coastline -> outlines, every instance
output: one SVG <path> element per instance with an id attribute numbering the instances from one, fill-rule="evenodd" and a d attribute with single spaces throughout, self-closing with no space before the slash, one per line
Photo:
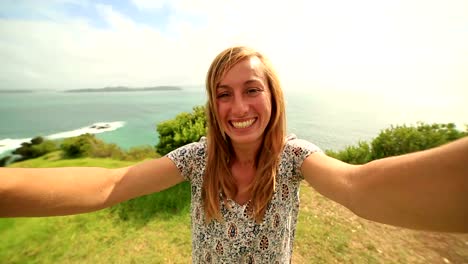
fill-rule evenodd
<path id="1" fill-rule="evenodd" d="M 55 140 L 73 137 L 88 133 L 91 134 L 98 134 L 106 132 L 114 131 L 124 126 L 126 122 L 120 121 L 115 121 L 113 122 L 99 122 L 91 124 L 91 125 L 68 131 L 61 132 L 43 136 L 45 138 L 43 139 Z M 23 138 L 15 139 L 7 138 L 5 139 L 0 139 L 0 158 L 7 155 L 17 148 L 21 147 L 21 143 L 29 142 L 34 138 Z M 35 135 L 37 136 L 41 136 L 43 135 Z"/>

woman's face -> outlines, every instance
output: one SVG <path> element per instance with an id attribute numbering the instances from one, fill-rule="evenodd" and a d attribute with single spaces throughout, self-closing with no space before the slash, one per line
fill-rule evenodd
<path id="1" fill-rule="evenodd" d="M 271 114 L 271 95 L 263 69 L 263 64 L 258 57 L 252 57 L 241 61 L 230 69 L 221 80 L 219 84 L 216 88 L 216 101 L 218 112 L 219 121 L 224 131 L 231 140 L 232 144 L 249 144 L 261 142 L 265 130 L 270 120 Z"/>

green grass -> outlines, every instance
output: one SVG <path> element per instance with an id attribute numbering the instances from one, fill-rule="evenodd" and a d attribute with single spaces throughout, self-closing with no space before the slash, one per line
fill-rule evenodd
<path id="1" fill-rule="evenodd" d="M 185 182 L 166 191 L 138 198 L 107 209 L 92 213 L 71 216 L 40 218 L 0 218 L 0 263 L 190 263 L 191 259 L 190 219 L 189 210 L 190 188 Z M 444 257 L 452 263 L 468 263 L 468 235 L 460 235 L 429 233 L 405 230 L 374 223 L 358 218 L 344 208 L 326 199 L 304 184 L 301 188 L 301 205 L 293 255 L 293 263 L 444 263 Z M 133 162 L 86 158 L 81 159 L 61 160 L 59 153 L 50 153 L 42 157 L 14 164 L 11 167 L 50 167 L 73 166 L 95 166 L 113 168 L 131 165 Z"/>
<path id="2" fill-rule="evenodd" d="M 38 158 L 15 163 L 12 164 L 8 167 L 29 167 L 33 168 L 54 167 L 70 167 L 72 166 L 77 167 L 81 166 L 94 167 L 101 167 L 112 168 L 123 167 L 131 165 L 137 163 L 133 161 L 125 161 L 115 160 L 107 158 L 103 159 L 93 158 L 87 158 L 65 159 L 61 159 L 61 151 L 56 151 L 47 154 Z"/>
<path id="3" fill-rule="evenodd" d="M 1 240 L 0 245 L 0 259 L 2 263 L 113 263 L 130 263 L 134 261 L 138 263 L 147 263 L 164 262 L 168 259 L 177 256 L 176 260 L 186 263 L 190 261 L 191 247 L 190 243 L 189 214 L 176 215 L 169 221 L 155 219 L 145 226 L 137 227 L 127 222 L 121 221 L 104 209 L 105 211 L 81 215 L 63 217 L 8 219 L 16 222 L 6 230 L 0 231 Z"/>
<path id="4" fill-rule="evenodd" d="M 310 188 L 302 185 L 302 204 L 306 204 L 310 205 L 312 203 L 311 198 L 313 197 L 315 203 L 322 204 L 322 212 L 316 212 L 318 208 L 313 208 L 304 206 L 300 212 L 298 221 L 295 251 L 310 263 L 379 263 L 377 251 L 366 248 L 357 249 L 353 244 L 353 239 L 355 239 L 355 230 L 353 226 L 340 218 L 341 214 L 334 214 L 334 208 L 327 208 L 331 203 L 316 193 Z M 374 246 L 370 244 L 370 248 Z"/>

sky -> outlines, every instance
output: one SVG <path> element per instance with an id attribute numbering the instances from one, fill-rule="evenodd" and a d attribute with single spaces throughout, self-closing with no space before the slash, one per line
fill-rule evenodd
<path id="1" fill-rule="evenodd" d="M 2 0 L 0 6 L 0 89 L 49 89 L 58 90 L 82 88 L 96 88 L 121 85 L 135 87 L 162 85 L 203 85 L 206 72 L 213 58 L 222 50 L 233 45 L 246 45 L 257 49 L 270 58 L 279 73 L 285 90 L 313 91 L 331 89 L 342 91 L 390 94 L 394 96 L 411 98 L 423 94 L 450 95 L 457 100 L 468 100 L 468 0 L 403 0 L 381 1 L 370 0 L 340 1 L 298 0 L 278 1 L 230 0 L 224 1 L 194 0 L 118 0 L 49 0 Z"/>

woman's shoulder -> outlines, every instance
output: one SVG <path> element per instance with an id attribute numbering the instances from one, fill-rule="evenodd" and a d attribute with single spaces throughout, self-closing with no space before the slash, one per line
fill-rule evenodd
<path id="1" fill-rule="evenodd" d="M 198 142 L 193 142 L 186 145 L 180 147 L 172 151 L 165 155 L 167 157 L 172 160 L 177 164 L 182 163 L 186 164 L 195 162 L 199 165 L 204 165 L 203 163 L 206 157 L 207 147 L 206 138 L 202 137 Z"/>
<path id="2" fill-rule="evenodd" d="M 321 152 L 321 149 L 317 146 L 309 141 L 304 139 L 300 139 L 294 134 L 289 134 L 286 138 L 285 142 L 284 151 L 287 152 L 291 152 L 297 153 L 298 151 L 317 152 Z"/>
<path id="3" fill-rule="evenodd" d="M 202 137 L 198 142 L 193 142 L 180 147 L 174 150 L 167 154 L 167 156 L 193 156 L 191 155 L 200 156 L 204 156 L 206 155 L 207 145 L 206 137 Z"/>
<path id="4" fill-rule="evenodd" d="M 301 173 L 301 167 L 303 162 L 307 157 L 313 153 L 318 152 L 322 152 L 321 149 L 314 144 L 306 140 L 297 138 L 294 134 L 291 134 L 286 137 L 284 148 L 281 157 L 279 166 L 280 170 L 280 174 L 283 179 L 287 179 L 289 180 L 294 179 L 298 182 L 304 179 Z"/>
<path id="5" fill-rule="evenodd" d="M 313 153 L 318 152 L 323 152 L 320 148 L 314 144 L 306 140 L 297 138 L 295 134 L 291 134 L 286 137 L 284 148 L 282 155 L 282 161 L 292 161 L 298 164 L 302 164 L 303 160 Z"/>
<path id="6" fill-rule="evenodd" d="M 171 160 L 172 160 L 179 170 L 184 178 L 185 179 L 191 182 L 193 181 L 193 177 L 197 177 L 200 175 L 202 175 L 206 164 L 206 153 L 207 147 L 206 138 L 202 137 L 198 142 L 194 142 L 178 148 L 165 155 Z"/>

